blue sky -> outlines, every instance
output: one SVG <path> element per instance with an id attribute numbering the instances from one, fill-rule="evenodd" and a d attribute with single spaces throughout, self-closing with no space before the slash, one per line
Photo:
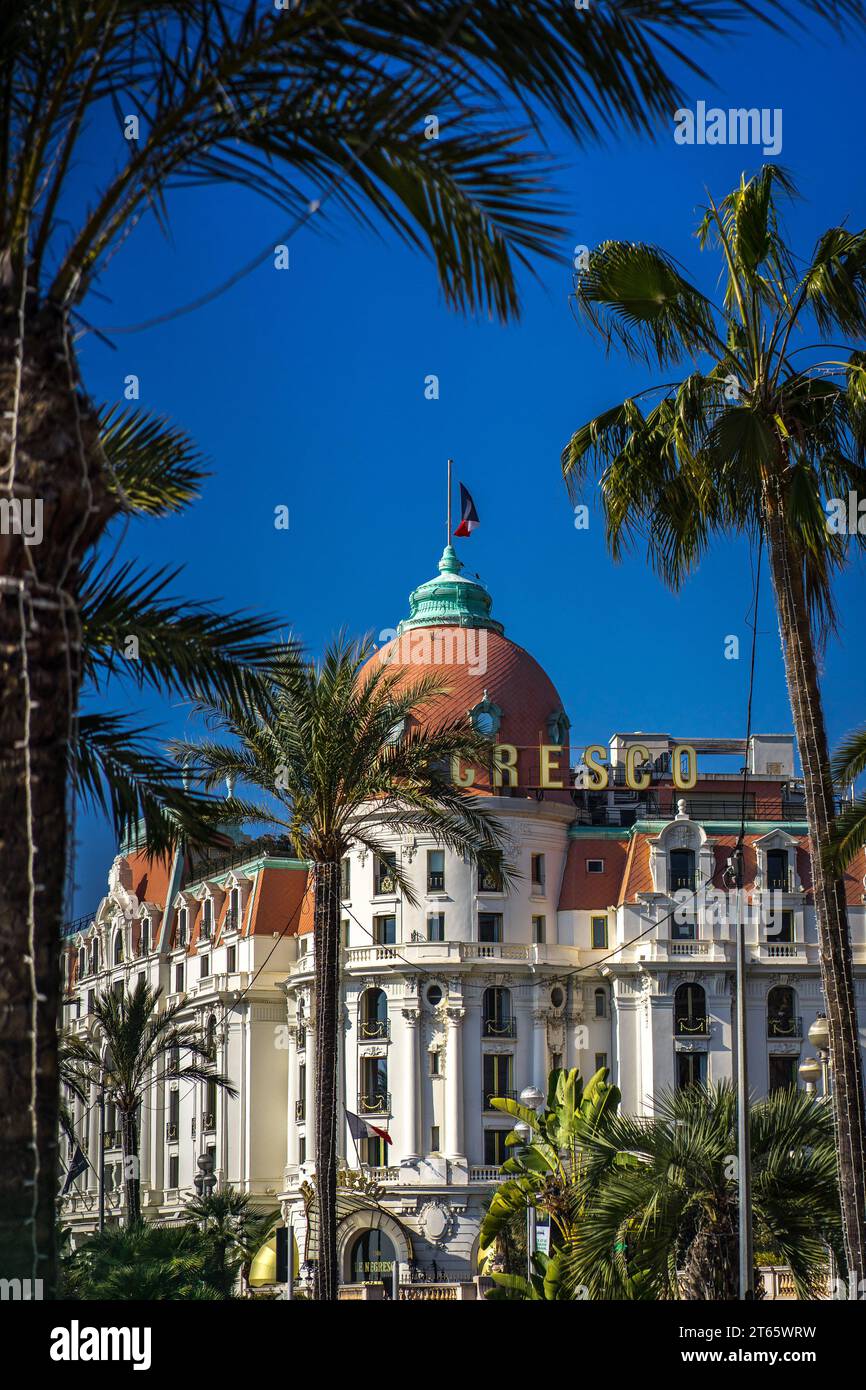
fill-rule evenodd
<path id="1" fill-rule="evenodd" d="M 180 593 L 280 615 L 316 653 L 337 629 L 377 633 L 405 616 L 409 589 L 434 573 L 444 540 L 445 459 L 472 491 L 483 523 L 459 554 L 492 590 L 495 614 L 552 675 L 571 718 L 574 742 L 604 742 L 616 727 L 739 736 L 744 732 L 752 578 L 746 546 L 722 544 L 678 597 L 648 571 L 639 552 L 617 567 L 608 559 L 597 515 L 588 531 L 577 531 L 558 467 L 560 450 L 575 427 L 651 380 L 642 368 L 604 354 L 569 309 L 571 247 L 611 238 L 660 242 L 711 292 L 717 264 L 699 251 L 692 234 L 706 186 L 719 197 L 763 158 L 755 147 L 677 147 L 671 122 L 651 139 L 611 133 L 604 147 L 578 151 L 556 129 L 548 131 L 572 225 L 560 264 L 546 263 L 522 278 L 523 317 L 515 326 L 467 320 L 445 309 L 430 262 L 335 215 L 325 237 L 305 228 L 291 242 L 291 269 L 280 273 L 268 261 L 211 305 L 147 332 L 114 336 L 115 351 L 90 335 L 79 345 L 86 386 L 97 400 L 120 401 L 127 373 L 140 376 L 142 406 L 173 418 L 195 437 L 213 470 L 200 501 L 182 517 L 130 527 L 123 551 L 152 565 L 184 564 Z M 787 218 L 796 246 L 806 256 L 824 226 L 866 221 L 862 87 L 866 41 L 790 21 L 784 36 L 755 28 L 695 51 L 716 81 L 685 80 L 688 101 L 783 109 L 782 164 L 794 175 L 802 196 Z M 171 240 L 144 221 L 115 258 L 84 311 L 96 325 L 130 324 L 185 303 L 235 271 L 281 232 L 287 217 L 250 193 L 219 188 L 177 191 L 171 198 Z M 826 651 L 824 690 L 831 741 L 864 719 L 863 562 L 856 559 L 837 586 L 843 629 Z M 791 726 L 769 583 L 763 584 L 753 727 L 767 732 Z M 75 914 L 96 905 L 115 849 L 111 829 L 98 818 L 82 814 L 77 823 Z M 185 710 L 154 698 L 120 693 L 116 701 L 173 734 L 185 728 Z M 105 146 L 93 138 L 78 174 L 84 188 L 97 176 Z M 724 637 L 740 635 L 741 660 L 724 660 Z M 440 399 L 425 400 L 423 379 L 432 372 L 440 379 Z M 275 506 L 291 510 L 288 532 L 273 528 Z"/>

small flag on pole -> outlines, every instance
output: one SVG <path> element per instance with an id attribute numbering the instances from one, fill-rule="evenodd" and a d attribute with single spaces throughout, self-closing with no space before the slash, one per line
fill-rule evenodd
<path id="1" fill-rule="evenodd" d="M 375 1136 L 384 1139 L 389 1145 L 393 1142 L 386 1129 L 379 1128 L 346 1109 L 346 1115 L 351 1135 L 356 1145 L 359 1140 Z"/>
<path id="2" fill-rule="evenodd" d="M 77 1145 L 69 1168 L 67 1172 L 61 1195 L 66 1195 L 72 1185 L 79 1176 L 88 1169 L 89 1163 L 80 1146 L 81 1145 Z"/>
<path id="3" fill-rule="evenodd" d="M 479 523 L 479 517 L 471 495 L 464 485 L 460 482 L 461 520 L 454 532 L 454 536 L 468 537 Z"/>

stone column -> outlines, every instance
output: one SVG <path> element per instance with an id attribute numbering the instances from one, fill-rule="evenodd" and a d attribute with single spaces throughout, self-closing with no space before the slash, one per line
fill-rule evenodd
<path id="1" fill-rule="evenodd" d="M 448 1006 L 446 1014 L 447 1025 L 446 1040 L 446 1086 L 445 1109 L 446 1135 L 446 1157 L 452 1161 L 465 1162 L 463 1122 L 463 1084 L 462 1027 L 465 1011 L 462 1006 Z"/>
<path id="2" fill-rule="evenodd" d="M 419 1066 L 419 1038 L 420 1008 L 410 1005 L 402 1008 L 404 1024 L 405 1041 L 401 1056 L 402 1080 L 402 1104 L 404 1115 L 404 1129 L 402 1162 L 413 1163 L 419 1161 L 418 1134 Z"/>
<path id="3" fill-rule="evenodd" d="M 298 1059 L 297 1030 L 295 1022 L 289 1022 L 287 1034 L 287 1102 L 288 1106 L 287 1127 L 287 1148 L 286 1161 L 288 1166 L 296 1166 L 298 1162 L 298 1124 L 296 1116 L 296 1101 L 305 1098 L 300 1096 L 298 1088 Z"/>
<path id="4" fill-rule="evenodd" d="M 305 1056 L 306 1060 L 305 1091 L 305 1113 L 306 1157 L 307 1163 L 315 1158 L 315 1042 L 315 1028 L 308 1022 L 306 1026 L 306 1041 Z"/>
<path id="5" fill-rule="evenodd" d="M 533 1015 L 532 1066 L 531 1084 L 535 1086 L 546 1096 L 547 1092 L 548 1068 L 547 1023 L 547 1010 L 535 1009 Z"/>

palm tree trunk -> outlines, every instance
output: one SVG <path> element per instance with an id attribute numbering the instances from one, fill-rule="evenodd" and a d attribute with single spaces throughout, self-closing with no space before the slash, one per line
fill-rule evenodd
<path id="1" fill-rule="evenodd" d="M 67 737 L 78 694 L 80 661 L 75 595 L 82 556 L 104 526 L 112 507 L 102 479 L 95 439 L 98 426 L 95 413 L 78 389 L 68 327 L 55 310 L 34 306 L 13 285 L 0 288 L 0 739 L 0 1169 L 0 1268 L 6 1277 L 42 1278 L 44 1295 L 53 1296 L 56 1274 L 54 1219 L 58 1155 L 58 1081 L 57 1056 L 59 932 L 63 911 L 67 845 Z"/>
<path id="2" fill-rule="evenodd" d="M 315 864 L 314 952 L 316 1017 L 315 1021 L 316 1179 L 319 1227 L 316 1298 L 331 1302 L 337 1299 L 338 1277 L 336 1240 L 337 1104 L 338 1032 L 339 1022 L 339 862 L 335 857 L 329 862 Z"/>
<path id="3" fill-rule="evenodd" d="M 141 1218 L 140 1199 L 140 1166 L 138 1136 L 138 1128 L 135 1110 L 124 1109 L 121 1113 L 124 1180 L 126 1203 L 126 1219 L 127 1227 L 137 1225 Z"/>
<path id="4" fill-rule="evenodd" d="M 866 1265 L 866 1114 L 864 1110 L 863 1075 L 844 884 L 826 871 L 824 859 L 834 815 L 834 792 L 812 630 L 801 569 L 787 534 L 780 485 L 771 483 L 765 491 L 766 538 L 779 618 L 787 680 L 804 779 L 806 809 L 811 841 L 811 862 L 822 979 L 828 1017 L 837 1138 L 841 1205 L 847 1267 L 861 1277 Z"/>

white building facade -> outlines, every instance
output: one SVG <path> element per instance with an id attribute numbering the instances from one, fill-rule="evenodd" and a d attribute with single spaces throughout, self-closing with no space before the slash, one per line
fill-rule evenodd
<path id="1" fill-rule="evenodd" d="M 754 1094 L 795 1083 L 822 997 L 803 804 L 790 735 L 678 740 L 666 734 L 615 733 L 606 748 L 607 785 L 599 789 L 590 758 L 569 746 L 569 720 L 551 680 L 530 655 L 506 637 L 482 585 L 466 579 L 450 546 L 435 578 L 413 592 L 409 617 L 374 660 L 434 668 L 448 687 L 442 717 L 467 716 L 504 751 L 493 760 L 514 773 L 457 769 L 508 828 L 508 858 L 520 874 L 508 893 L 473 864 L 421 837 L 396 838 L 389 851 L 414 884 L 417 908 L 398 894 L 389 863 L 358 849 L 344 863 L 340 1128 L 344 1165 L 338 1237 L 342 1281 L 353 1288 L 383 1278 L 394 1258 L 425 1276 L 469 1284 L 478 1269 L 478 1227 L 499 1175 L 509 1123 L 488 1101 L 545 1082 L 553 1067 L 608 1068 L 628 1111 L 647 1114 L 663 1089 L 735 1076 L 735 929 L 727 871 L 745 805 L 744 857 L 749 1071 Z M 134 848 L 117 857 L 98 911 L 67 928 L 65 1020 L 73 1031 L 89 1028 L 94 991 L 147 977 L 214 1041 L 214 1064 L 239 1090 L 235 1099 L 207 1084 L 180 1083 L 167 1068 L 155 1076 L 142 1112 L 142 1194 L 144 1215 L 173 1220 L 189 1197 L 199 1155 L 210 1151 L 217 1175 L 292 1219 L 301 1263 L 315 1260 L 314 1044 L 312 893 L 306 866 L 272 841 L 230 844 L 220 858 L 155 865 Z M 97 1207 L 98 1104 L 95 1092 L 75 1116 L 95 1165 L 74 1184 L 63 1205 L 75 1238 L 94 1226 Z M 860 1016 L 866 1020 L 866 930 L 862 852 L 846 882 Z M 120 1155 L 110 1103 L 106 1122 L 109 1220 L 121 1214 Z M 359 1115 L 391 1138 L 352 1139 L 345 1111 Z"/>

